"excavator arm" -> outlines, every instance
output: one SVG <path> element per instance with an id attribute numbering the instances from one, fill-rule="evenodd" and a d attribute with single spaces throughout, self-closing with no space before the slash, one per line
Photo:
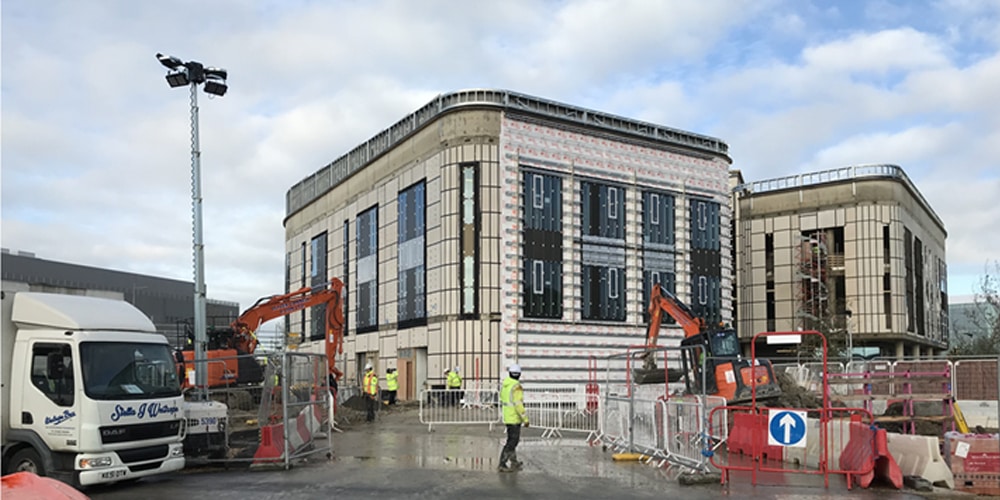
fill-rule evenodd
<path id="1" fill-rule="evenodd" d="M 262 298 L 237 318 L 231 325 L 234 334 L 231 347 L 242 353 L 253 354 L 258 344 L 256 332 L 262 324 L 270 320 L 286 316 L 295 312 L 322 304 L 326 304 L 325 351 L 328 358 L 328 372 L 339 380 L 343 373 L 335 365 L 336 355 L 342 354 L 344 321 L 343 310 L 343 282 L 335 277 L 328 282 L 311 287 L 304 287 L 286 294 Z"/>
<path id="2" fill-rule="evenodd" d="M 651 316 L 647 327 L 646 344 L 648 348 L 656 348 L 661 322 L 664 312 L 673 318 L 685 332 L 685 337 L 690 337 L 701 333 L 704 329 L 704 321 L 700 318 L 695 316 L 688 306 L 679 301 L 673 294 L 663 288 L 660 284 L 656 283 L 652 286 L 648 311 Z"/>
<path id="3" fill-rule="evenodd" d="M 704 331 L 704 321 L 694 315 L 690 308 L 676 298 L 673 294 L 666 290 L 660 284 L 654 283 L 651 290 L 648 311 L 650 318 L 647 327 L 645 343 L 646 351 L 643 355 L 643 369 L 634 371 L 637 383 L 659 383 L 664 381 L 665 377 L 673 381 L 683 375 L 680 371 L 664 374 L 663 370 L 657 369 L 655 362 L 655 352 L 664 313 L 674 319 L 685 333 L 686 338 L 694 336 Z"/>

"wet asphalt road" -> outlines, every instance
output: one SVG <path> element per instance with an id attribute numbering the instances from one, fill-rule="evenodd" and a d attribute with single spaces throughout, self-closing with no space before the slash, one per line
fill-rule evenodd
<path id="1" fill-rule="evenodd" d="M 177 500 L 378 498 L 479 499 L 506 498 L 529 499 L 680 498 L 697 500 L 724 497 L 752 499 L 876 499 L 885 500 L 929 498 L 917 493 L 884 489 L 847 491 L 842 477 L 831 475 L 831 487 L 825 490 L 815 477 L 797 476 L 782 480 L 787 484 L 750 486 L 749 478 L 737 478 L 729 485 L 680 486 L 673 472 L 643 464 L 612 462 L 610 451 L 588 446 L 582 438 L 542 439 L 536 429 L 526 429 L 518 453 L 526 468 L 518 473 L 498 473 L 495 466 L 505 437 L 501 426 L 491 432 L 485 427 L 436 427 L 430 434 L 419 422 L 416 408 L 385 412 L 377 423 L 345 425 L 343 433 L 334 433 L 334 458 L 328 461 L 322 454 L 289 470 L 250 471 L 244 468 L 197 468 L 131 483 L 91 488 L 84 492 L 94 499 L 154 499 Z"/>

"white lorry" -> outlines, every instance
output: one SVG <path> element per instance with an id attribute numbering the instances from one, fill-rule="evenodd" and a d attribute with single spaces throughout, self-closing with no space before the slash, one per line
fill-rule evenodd
<path id="1" fill-rule="evenodd" d="M 5 282 L 2 298 L 2 399 L 0 403 L 3 473 L 30 471 L 77 486 L 115 482 L 180 470 L 185 466 L 183 442 L 186 425 L 183 413 L 183 401 L 174 357 L 165 337 L 156 333 L 153 323 L 138 309 L 124 301 L 93 297 L 8 290 Z"/>

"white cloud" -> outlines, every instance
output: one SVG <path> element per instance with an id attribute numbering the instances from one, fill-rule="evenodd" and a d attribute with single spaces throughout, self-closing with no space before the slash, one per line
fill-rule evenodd
<path id="1" fill-rule="evenodd" d="M 823 71 L 849 74 L 857 72 L 883 73 L 894 70 L 907 70 L 932 67 L 940 67 L 948 64 L 947 49 L 937 38 L 910 28 L 903 28 L 872 33 L 855 34 L 844 40 L 836 40 L 820 46 L 806 48 L 803 52 L 803 59 L 809 65 Z"/>

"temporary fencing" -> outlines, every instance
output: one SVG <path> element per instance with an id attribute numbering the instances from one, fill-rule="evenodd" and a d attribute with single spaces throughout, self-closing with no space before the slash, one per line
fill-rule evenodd
<path id="1" fill-rule="evenodd" d="M 264 394 L 258 418 L 261 424 L 261 441 L 253 459 L 253 465 L 282 463 L 287 470 L 293 461 L 321 453 L 332 456 L 332 437 L 322 432 L 329 424 L 330 389 L 328 384 L 326 355 L 296 352 L 283 352 L 270 358 L 265 378 Z M 314 446 L 315 439 L 324 435 L 328 437 L 326 447 Z"/>
<path id="2" fill-rule="evenodd" d="M 606 369 L 604 391 L 601 398 L 598 439 L 607 447 L 620 452 L 640 453 L 646 457 L 646 461 L 661 466 L 677 466 L 696 471 L 707 472 L 710 467 L 708 459 L 714 449 L 728 438 L 727 422 L 712 427 L 707 414 L 715 407 L 725 408 L 724 398 L 696 394 L 680 395 L 696 387 L 707 387 L 705 381 L 692 381 L 686 377 L 671 383 L 669 374 L 665 371 L 663 382 L 641 385 L 630 383 L 623 385 L 611 385 L 612 369 Z M 609 367 L 624 358 L 629 369 L 640 366 L 644 355 L 656 356 L 658 367 L 680 369 L 685 366 L 683 359 L 693 359 L 688 355 L 698 346 L 649 348 L 644 346 L 620 355 L 611 356 L 603 360 Z"/>
<path id="3" fill-rule="evenodd" d="M 493 426 L 501 421 L 499 401 L 499 393 L 495 387 L 486 389 L 466 389 L 463 396 L 476 404 L 464 404 L 463 400 L 453 397 L 459 391 L 443 389 L 426 389 L 421 391 L 419 415 L 421 423 L 428 426 L 428 432 L 432 431 L 434 425 L 462 425 L 487 424 L 492 431 Z"/>
<path id="4" fill-rule="evenodd" d="M 811 373 L 819 367 L 819 386 L 815 388 L 823 398 L 821 408 L 765 408 L 752 401 L 750 405 L 717 408 L 711 412 L 710 419 L 716 427 L 731 420 L 730 432 L 724 453 L 712 454 L 711 463 L 722 471 L 722 482 L 728 482 L 732 471 L 750 472 L 751 482 L 756 486 L 760 472 L 820 475 L 828 487 L 830 474 L 844 475 L 849 488 L 855 485 L 869 486 L 877 470 L 901 488 L 902 475 L 887 450 L 885 431 L 874 427 L 874 419 L 869 408 L 835 408 L 831 406 L 830 376 L 836 374 L 829 371 L 826 340 L 821 333 L 814 331 L 770 332 L 756 334 L 751 344 L 752 360 L 756 364 L 755 349 L 758 337 L 815 335 L 820 337 L 822 345 L 822 365 L 796 367 L 796 374 Z M 796 380 L 816 382 L 810 377 L 798 376 Z"/>
<path id="5" fill-rule="evenodd" d="M 543 430 L 543 437 L 562 437 L 562 432 L 574 432 L 585 433 L 588 440 L 596 437 L 599 429 L 599 414 L 598 409 L 600 397 L 599 393 L 594 394 L 594 389 L 583 384 L 565 385 L 535 385 L 527 384 L 524 388 L 524 405 L 532 426 Z"/>

